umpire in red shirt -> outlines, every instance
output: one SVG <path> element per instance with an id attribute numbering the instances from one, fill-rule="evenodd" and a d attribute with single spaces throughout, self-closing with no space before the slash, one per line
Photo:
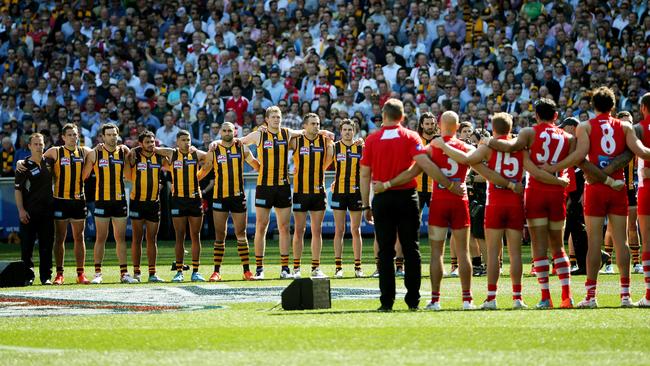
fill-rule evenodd
<path id="1" fill-rule="evenodd" d="M 446 178 L 433 162 L 429 159 L 417 133 L 407 129 L 400 124 L 404 118 L 404 110 L 402 102 L 396 99 L 389 99 L 384 105 L 382 111 L 382 128 L 369 136 L 366 141 L 361 161 L 360 186 L 365 220 L 372 224 L 374 219 L 375 233 L 379 248 L 379 283 L 381 294 L 379 311 L 392 311 L 396 290 L 393 260 L 395 253 L 394 247 L 398 235 L 403 249 L 405 261 L 405 286 L 407 290 L 405 301 L 410 310 L 417 310 L 420 298 L 421 270 L 421 258 L 418 241 L 420 222 L 415 176 L 423 171 L 444 185 Z M 371 208 L 369 197 L 371 180 L 375 182 L 383 182 L 383 188 L 387 191 L 374 195 Z M 395 177 L 397 181 L 405 181 L 396 177 L 409 177 L 406 184 L 391 186 L 390 180 Z M 413 159 L 418 164 L 413 168 Z"/>

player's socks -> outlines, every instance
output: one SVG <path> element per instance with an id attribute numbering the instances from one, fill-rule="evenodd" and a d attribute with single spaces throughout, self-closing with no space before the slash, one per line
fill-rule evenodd
<path id="1" fill-rule="evenodd" d="M 637 243 L 632 243 L 630 242 L 629 244 L 631 252 L 632 260 L 632 265 L 634 266 L 639 264 L 640 262 L 640 245 L 637 241 Z"/>
<path id="2" fill-rule="evenodd" d="M 487 297 L 486 301 L 491 301 L 495 299 L 497 294 L 497 284 L 488 284 L 487 287 Z"/>
<path id="3" fill-rule="evenodd" d="M 471 262 L 472 260 L 472 266 L 475 267 L 481 266 L 482 262 L 481 260 L 481 256 L 476 256 L 478 257 L 472 257 Z"/>
<path id="4" fill-rule="evenodd" d="M 458 267 L 458 258 L 453 256 L 451 258 L 451 264 L 452 270 Z"/>
<path id="5" fill-rule="evenodd" d="M 300 268 L 301 266 L 301 258 L 294 258 L 293 261 L 293 269 L 296 270 Z"/>
<path id="6" fill-rule="evenodd" d="M 650 251 L 648 252 L 643 252 L 642 255 L 642 263 L 644 275 L 645 287 L 646 288 L 645 297 L 648 300 L 650 300 Z"/>
<path id="7" fill-rule="evenodd" d="M 375 263 L 377 269 L 379 266 L 379 257 L 375 257 Z"/>
<path id="8" fill-rule="evenodd" d="M 62 266 L 57 266 L 56 269 L 56 274 L 59 275 L 63 275 L 64 271 L 64 267 Z M 84 268 L 82 267 L 81 267 L 82 269 Z M 78 266 L 77 268 L 79 268 Z M 83 270 L 82 271 L 83 273 Z"/>
<path id="9" fill-rule="evenodd" d="M 238 240 L 237 242 L 237 246 L 238 254 L 240 258 L 243 268 L 244 273 L 245 272 L 250 271 L 250 255 L 249 251 L 248 242 L 247 240 Z"/>
<path id="10" fill-rule="evenodd" d="M 395 261 L 396 270 L 403 269 L 404 265 L 404 258 L 402 257 L 397 257 L 396 256 Z"/>
<path id="11" fill-rule="evenodd" d="M 150 265 L 149 264 L 148 269 L 149 276 L 152 276 L 156 274 L 156 266 L 154 265 Z"/>
<path id="12" fill-rule="evenodd" d="M 179 262 L 178 258 L 175 263 L 177 273 L 178 272 L 182 272 L 183 270 L 183 262 L 181 259 Z"/>
<path id="13" fill-rule="evenodd" d="M 336 270 L 342 269 L 342 258 L 340 257 L 336 257 L 335 260 L 335 266 Z"/>
<path id="14" fill-rule="evenodd" d="M 141 273 L 140 265 L 134 265 L 134 275 L 140 275 Z"/>
<path id="15" fill-rule="evenodd" d="M 577 265 L 577 260 L 575 254 L 571 254 L 569 255 L 570 263 L 570 264 L 572 267 Z"/>
<path id="16" fill-rule="evenodd" d="M 214 272 L 220 272 L 220 268 L 223 261 L 223 259 L 225 252 L 225 244 L 223 241 L 219 242 L 215 241 L 214 244 L 213 250 Z"/>
<path id="17" fill-rule="evenodd" d="M 128 272 L 128 266 L 125 264 L 121 264 L 119 265 L 120 271 L 120 276 L 122 276 Z"/>
<path id="18" fill-rule="evenodd" d="M 605 243 L 605 249 L 604 247 L 605 252 L 609 254 L 609 258 L 606 262 L 606 265 L 610 265 L 612 264 L 612 260 L 611 260 L 613 253 L 613 244 L 610 240 L 609 244 L 606 240 Z"/>
<path id="19" fill-rule="evenodd" d="M 628 277 L 621 277 L 620 280 L 620 296 L 622 299 L 625 298 L 630 298 L 630 278 Z"/>
<path id="20" fill-rule="evenodd" d="M 550 299 L 549 280 L 549 262 L 548 257 L 544 256 L 545 257 L 534 258 L 534 268 L 537 279 L 541 289 L 541 299 L 542 301 Z"/>
<path id="21" fill-rule="evenodd" d="M 264 256 L 257 256 L 257 255 L 255 256 L 256 262 L 256 270 L 259 271 L 263 269 L 263 262 Z"/>
<path id="22" fill-rule="evenodd" d="M 289 255 L 287 254 L 281 254 L 280 257 L 281 267 L 284 268 L 288 268 L 289 262 Z"/>
<path id="23" fill-rule="evenodd" d="M 512 299 L 515 300 L 522 300 L 521 292 L 522 290 L 522 285 L 520 284 L 513 284 L 512 287 Z"/>
<path id="24" fill-rule="evenodd" d="M 77 276 L 79 276 L 84 273 L 84 267 L 78 267 L 76 268 Z M 63 270 L 61 270 L 60 274 L 63 274 Z M 58 267 L 57 269 L 57 274 L 59 274 Z"/>
<path id="25" fill-rule="evenodd" d="M 562 300 L 567 299 L 571 297 L 570 280 L 570 263 L 564 251 L 560 251 L 553 255 L 553 260 L 556 271 L 562 287 Z"/>
<path id="26" fill-rule="evenodd" d="M 192 271 L 193 273 L 197 273 L 199 270 L 200 261 L 198 259 L 196 260 L 193 259 L 192 262 Z"/>
<path id="27" fill-rule="evenodd" d="M 431 302 L 433 303 L 441 301 L 440 300 L 440 292 L 432 292 L 431 298 Z"/>
<path id="28" fill-rule="evenodd" d="M 472 294 L 471 290 L 463 290 L 462 293 L 462 300 L 463 302 L 467 301 L 470 302 L 473 300 L 472 295 Z"/>
<path id="29" fill-rule="evenodd" d="M 101 263 L 95 263 L 94 265 L 95 269 L 95 273 L 101 273 L 102 265 Z"/>
<path id="30" fill-rule="evenodd" d="M 320 259 L 312 259 L 311 264 L 311 269 L 312 271 L 319 267 L 320 265 Z"/>
<path id="31" fill-rule="evenodd" d="M 361 268 L 361 260 L 360 258 L 358 259 L 355 258 L 354 261 L 354 267 L 355 271 L 362 269 Z"/>
<path id="32" fill-rule="evenodd" d="M 589 300 L 596 297 L 596 295 L 597 281 L 595 280 L 587 279 L 585 283 L 586 296 L 586 300 Z"/>

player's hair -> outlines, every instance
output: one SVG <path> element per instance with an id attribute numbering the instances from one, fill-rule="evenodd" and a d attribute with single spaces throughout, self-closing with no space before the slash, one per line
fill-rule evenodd
<path id="1" fill-rule="evenodd" d="M 606 87 L 598 87 L 594 92 L 592 96 L 592 103 L 595 110 L 599 112 L 610 112 L 614 108 L 616 100 L 614 93 L 610 88 Z"/>
<path id="2" fill-rule="evenodd" d="M 280 113 L 281 116 L 283 114 L 278 106 L 270 106 L 272 107 L 268 107 L 265 112 L 265 118 L 267 118 L 269 117 L 271 113 L 275 112 Z"/>
<path id="3" fill-rule="evenodd" d="M 641 97 L 640 103 L 643 107 L 644 105 L 650 112 L 650 92 L 645 94 Z"/>
<path id="4" fill-rule="evenodd" d="M 320 122 L 320 117 L 315 113 L 310 112 L 310 113 L 305 114 L 303 117 L 303 124 L 306 124 L 308 119 L 311 118 L 315 118 L 319 120 Z"/>
<path id="5" fill-rule="evenodd" d="M 504 135 L 510 132 L 513 123 L 512 116 L 507 113 L 501 112 L 493 115 L 492 120 L 492 124 L 494 132 L 499 134 Z"/>
<path id="6" fill-rule="evenodd" d="M 117 126 L 115 124 L 111 123 L 105 123 L 100 127 L 100 131 L 101 135 L 105 135 L 105 131 L 111 129 L 115 129 L 118 134 L 119 134 L 119 130 Z"/>
<path id="7" fill-rule="evenodd" d="M 556 103 L 552 99 L 546 98 L 540 98 L 535 104 L 535 112 L 542 121 L 553 121 L 557 108 Z"/>
<path id="8" fill-rule="evenodd" d="M 71 123 L 68 123 L 64 125 L 61 131 L 62 135 L 64 135 L 66 134 L 68 130 L 74 129 L 78 131 L 77 127 L 75 124 Z"/>
<path id="9" fill-rule="evenodd" d="M 40 133 L 34 133 L 29 136 L 28 143 L 31 144 L 32 140 L 32 139 L 40 137 L 41 138 L 44 140 L 44 136 Z"/>
<path id="10" fill-rule="evenodd" d="M 434 121 L 434 123 L 436 123 L 436 119 L 432 112 L 426 112 L 421 114 L 418 123 L 417 132 L 420 134 L 422 134 L 423 130 L 422 123 L 423 125 L 424 120 L 428 118 L 432 118 Z"/>
<path id="11" fill-rule="evenodd" d="M 141 133 L 140 133 L 138 137 L 138 140 L 141 144 L 145 139 L 145 138 L 149 137 L 155 140 L 155 136 L 152 131 L 146 130 Z"/>
<path id="12" fill-rule="evenodd" d="M 385 103 L 382 109 L 382 113 L 384 114 L 386 118 L 392 122 L 400 121 L 403 117 L 404 113 L 404 107 L 403 103 L 399 100 L 394 98 L 389 98 Z"/>
<path id="13" fill-rule="evenodd" d="M 341 121 L 339 127 L 341 130 L 344 125 L 351 125 L 355 133 L 358 132 L 359 127 L 358 126 L 356 122 L 350 119 L 346 118 L 342 120 Z"/>
<path id="14" fill-rule="evenodd" d="M 186 136 L 191 137 L 189 131 L 182 129 L 184 130 L 181 130 L 177 133 L 176 138 L 177 139 L 181 138 L 182 136 Z"/>

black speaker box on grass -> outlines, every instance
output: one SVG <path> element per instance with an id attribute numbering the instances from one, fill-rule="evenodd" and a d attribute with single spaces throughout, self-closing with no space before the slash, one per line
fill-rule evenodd
<path id="1" fill-rule="evenodd" d="M 23 261 L 7 262 L 0 262 L 0 287 L 21 287 L 30 285 L 33 281 L 35 276 L 33 270 L 26 265 Z"/>
<path id="2" fill-rule="evenodd" d="M 305 278 L 294 280 L 282 293 L 282 306 L 284 310 L 326 309 L 331 308 L 331 300 L 330 281 L 328 278 L 316 279 Z"/>

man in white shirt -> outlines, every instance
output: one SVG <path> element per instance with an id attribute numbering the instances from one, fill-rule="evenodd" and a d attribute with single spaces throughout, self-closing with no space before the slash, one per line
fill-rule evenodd
<path id="1" fill-rule="evenodd" d="M 387 64 L 381 68 L 384 74 L 385 79 L 390 82 L 391 86 L 397 83 L 397 73 L 401 66 L 395 63 L 395 56 L 393 52 L 390 51 L 386 53 L 386 58 Z"/>
<path id="2" fill-rule="evenodd" d="M 48 97 L 49 92 L 48 91 L 47 80 L 44 78 L 39 78 L 38 85 L 36 89 L 32 93 L 32 99 L 35 105 L 40 106 L 38 107 L 44 108 L 46 104 Z"/>
<path id="3" fill-rule="evenodd" d="M 298 63 L 300 63 L 304 60 L 302 58 L 296 55 L 296 50 L 294 46 L 289 46 L 286 52 L 286 56 L 280 60 L 279 65 L 282 75 L 287 76 L 289 73 L 291 68 Z"/>
<path id="4" fill-rule="evenodd" d="M 156 137 L 160 142 L 162 146 L 171 147 L 175 147 L 176 143 L 177 133 L 181 130 L 174 124 L 174 120 L 171 113 L 167 112 L 163 119 L 163 126 L 159 128 L 156 132 Z"/>

